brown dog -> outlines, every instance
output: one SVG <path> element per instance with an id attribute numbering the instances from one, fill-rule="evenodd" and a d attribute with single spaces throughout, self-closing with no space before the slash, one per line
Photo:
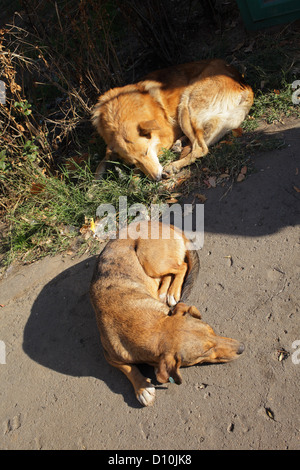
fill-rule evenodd
<path id="1" fill-rule="evenodd" d="M 208 153 L 208 146 L 214 144 L 227 132 L 240 126 L 253 103 L 253 91 L 236 69 L 219 59 L 195 62 L 171 67 L 151 73 L 143 81 L 108 91 L 100 97 L 93 111 L 92 120 L 96 128 L 107 144 L 107 152 L 104 161 L 109 159 L 112 153 L 118 154 L 126 163 L 136 166 L 154 180 L 161 180 L 163 169 L 158 158 L 162 150 L 171 148 L 174 142 L 184 134 L 191 142 L 191 152 L 164 169 L 168 172 L 178 171 Z M 98 176 L 103 170 L 103 161 L 95 171 Z"/>
<path id="2" fill-rule="evenodd" d="M 212 328 L 201 320 L 201 316 L 197 308 L 181 302 L 171 311 L 167 303 L 173 305 L 181 299 L 183 282 L 186 289 L 190 289 L 198 270 L 198 259 L 196 251 L 187 251 L 188 241 L 180 231 L 171 227 L 169 239 L 164 239 L 163 230 L 165 226 L 159 224 L 159 239 L 150 239 L 150 222 L 141 222 L 140 238 L 136 239 L 120 237 L 109 242 L 99 257 L 92 280 L 90 291 L 91 300 L 94 308 L 105 356 L 108 362 L 122 371 L 132 383 L 137 399 L 145 406 L 152 404 L 155 398 L 155 389 L 150 380 L 144 377 L 134 364 L 147 363 L 156 367 L 156 377 L 159 382 L 164 383 L 168 382 L 170 377 L 179 385 L 182 381 L 179 370 L 180 366 L 188 366 L 204 362 L 228 362 L 243 352 L 244 346 L 236 340 L 216 335 Z"/>

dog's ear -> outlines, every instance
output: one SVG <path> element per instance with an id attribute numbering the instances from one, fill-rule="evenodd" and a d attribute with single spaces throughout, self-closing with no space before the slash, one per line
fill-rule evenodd
<path id="1" fill-rule="evenodd" d="M 194 306 L 190 306 L 188 310 L 188 313 L 192 316 L 196 318 L 201 319 L 201 314 L 199 310 Z"/>
<path id="2" fill-rule="evenodd" d="M 159 130 L 160 128 L 158 125 L 156 120 L 150 120 L 148 121 L 144 121 L 139 123 L 138 128 L 139 134 L 142 136 L 151 137 L 151 132 L 154 130 Z"/>
<path id="3" fill-rule="evenodd" d="M 196 318 L 201 319 L 201 315 L 198 309 L 194 306 L 189 306 L 186 304 L 181 302 L 177 304 L 172 313 L 172 315 L 184 315 L 187 313 Z"/>
<path id="4" fill-rule="evenodd" d="M 182 383 L 182 379 L 179 370 L 181 364 L 181 360 L 179 356 L 175 354 L 168 353 L 161 356 L 159 362 L 158 368 L 156 372 L 156 378 L 160 383 L 164 383 L 168 382 L 171 376 L 174 381 L 178 385 Z"/>

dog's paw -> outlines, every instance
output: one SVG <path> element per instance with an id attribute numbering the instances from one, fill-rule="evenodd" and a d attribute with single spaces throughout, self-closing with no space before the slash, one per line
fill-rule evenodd
<path id="1" fill-rule="evenodd" d="M 178 302 L 173 294 L 168 294 L 167 297 L 167 302 L 170 307 L 174 307 Z"/>
<path id="2" fill-rule="evenodd" d="M 139 402 L 144 406 L 149 406 L 153 405 L 155 398 L 155 387 L 150 383 L 145 388 L 141 388 L 136 395 Z"/>
<path id="3" fill-rule="evenodd" d="M 170 176 L 178 172 L 180 170 L 173 164 L 169 164 L 164 167 L 164 172 L 170 175 Z"/>
<path id="4" fill-rule="evenodd" d="M 181 153 L 182 149 L 182 142 L 179 138 L 173 145 L 171 149 L 172 152 L 177 153 Z"/>

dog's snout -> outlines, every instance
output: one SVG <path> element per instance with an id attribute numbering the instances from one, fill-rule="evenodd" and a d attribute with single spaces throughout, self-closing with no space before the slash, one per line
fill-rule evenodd
<path id="1" fill-rule="evenodd" d="M 239 348 L 238 346 L 237 354 L 239 355 L 243 353 L 245 349 L 245 347 L 243 343 L 240 343 Z"/>
<path id="2" fill-rule="evenodd" d="M 159 165 L 159 167 L 154 177 L 155 181 L 160 181 L 162 179 L 163 169 L 161 165 Z"/>

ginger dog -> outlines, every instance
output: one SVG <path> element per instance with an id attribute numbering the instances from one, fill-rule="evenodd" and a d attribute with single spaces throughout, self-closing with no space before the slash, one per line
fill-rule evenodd
<path id="1" fill-rule="evenodd" d="M 95 313 L 106 360 L 113 366 L 121 370 L 132 383 L 137 398 L 142 405 L 152 405 L 155 398 L 155 388 L 150 379 L 143 376 L 135 364 L 146 363 L 155 367 L 157 382 L 166 383 L 171 377 L 178 385 L 183 381 L 178 368 L 205 362 L 212 363 L 229 362 L 244 351 L 243 345 L 236 340 L 216 335 L 212 328 L 201 320 L 201 315 L 197 308 L 178 301 L 186 295 L 198 273 L 198 259 L 196 251 L 187 251 L 188 241 L 180 231 L 170 226 L 169 239 L 163 239 L 163 231 L 167 226 L 159 225 L 159 239 L 150 239 L 148 231 L 151 224 L 143 221 L 140 225 L 140 238 L 136 239 L 131 238 L 110 240 L 98 258 L 90 288 L 90 296 Z M 177 304 L 172 312 L 169 305 Z"/>
<path id="2" fill-rule="evenodd" d="M 208 147 L 216 142 L 227 132 L 240 126 L 248 113 L 253 102 L 253 91 L 236 69 L 219 59 L 213 59 L 184 64 L 153 72 L 140 82 L 109 90 L 100 97 L 93 111 L 92 121 L 108 146 L 104 161 L 100 163 L 96 171 L 98 177 L 103 170 L 106 161 L 115 153 L 128 164 L 134 165 L 151 178 L 155 180 L 161 180 L 163 169 L 158 158 L 163 149 L 170 149 L 174 142 L 184 134 L 190 139 L 191 148 L 189 152 L 165 168 L 166 173 L 176 172 L 208 153 Z"/>

